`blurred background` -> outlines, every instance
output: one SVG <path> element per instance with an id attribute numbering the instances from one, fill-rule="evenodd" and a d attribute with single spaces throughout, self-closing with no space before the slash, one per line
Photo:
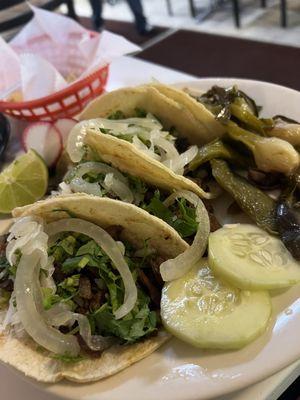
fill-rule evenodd
<path id="1" fill-rule="evenodd" d="M 169 30 L 181 28 L 190 30 L 251 39 L 262 41 L 296 46 L 300 46 L 300 0 L 128 0 L 102 0 L 102 17 L 104 24 L 99 22 L 99 8 L 100 0 L 32 0 L 31 4 L 54 10 L 58 10 L 64 13 L 68 12 L 73 17 L 77 16 L 83 24 L 91 28 L 100 29 L 104 27 L 125 36 L 134 42 L 145 45 L 150 40 L 161 35 L 167 35 Z M 19 0 L 0 0 L 0 31 L 2 36 L 7 38 L 11 36 L 18 27 L 29 19 L 30 15 L 25 1 Z M 91 21 L 92 9 L 94 7 L 94 19 Z M 140 24 L 137 30 L 137 18 Z"/>

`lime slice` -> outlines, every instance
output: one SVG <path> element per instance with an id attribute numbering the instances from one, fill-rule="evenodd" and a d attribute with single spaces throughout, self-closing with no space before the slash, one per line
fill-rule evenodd
<path id="1" fill-rule="evenodd" d="M 29 150 L 27 153 L 19 157 L 0 174 L 0 213 L 9 213 L 16 207 L 30 204 L 41 198 L 46 192 L 48 184 L 48 169 L 41 157 L 34 150 Z"/>

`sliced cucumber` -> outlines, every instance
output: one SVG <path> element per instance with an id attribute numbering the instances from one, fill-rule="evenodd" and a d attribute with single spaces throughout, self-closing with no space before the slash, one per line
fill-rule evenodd
<path id="1" fill-rule="evenodd" d="M 223 283 L 214 277 L 206 259 L 202 259 L 199 263 L 190 270 L 184 277 L 166 284 L 162 290 L 161 315 L 164 327 L 175 336 L 193 345 L 203 348 L 236 349 L 243 347 L 265 331 L 271 312 L 271 304 L 268 292 L 261 291 L 257 292 L 242 291 Z"/>
<path id="2" fill-rule="evenodd" d="M 279 239 L 269 234 L 263 230 L 253 225 L 247 224 L 238 224 L 225 226 L 211 234 L 209 240 L 209 263 L 214 273 L 234 285 L 242 289 L 257 290 L 282 288 L 291 286 L 300 282 L 300 263 L 295 260 Z"/>

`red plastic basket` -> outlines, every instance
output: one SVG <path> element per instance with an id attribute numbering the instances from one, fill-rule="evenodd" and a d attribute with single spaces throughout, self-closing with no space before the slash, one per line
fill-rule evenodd
<path id="1" fill-rule="evenodd" d="M 63 117 L 71 117 L 79 113 L 85 106 L 89 102 L 103 92 L 108 79 L 109 65 L 105 65 L 82 79 L 78 80 L 66 88 L 47 96 L 30 101 L 17 102 L 5 101 L 0 101 L 0 112 L 15 118 L 30 121 L 54 121 Z M 39 36 L 32 39 L 28 46 L 28 50 L 34 50 L 35 46 L 39 45 L 39 54 L 43 55 L 43 51 L 59 70 L 66 73 L 68 71 L 63 71 L 65 67 L 60 53 L 58 58 L 57 50 L 47 48 L 47 36 Z M 76 70 L 80 71 L 83 67 L 80 60 L 75 55 L 74 49 L 79 38 L 75 36 L 70 38 L 68 45 L 68 50 L 65 55 L 65 61 L 72 65 L 72 71 Z M 94 36 L 96 33 L 90 31 L 90 36 Z M 26 50 L 22 47 L 22 51 Z M 49 49 L 51 53 L 49 57 Z"/>

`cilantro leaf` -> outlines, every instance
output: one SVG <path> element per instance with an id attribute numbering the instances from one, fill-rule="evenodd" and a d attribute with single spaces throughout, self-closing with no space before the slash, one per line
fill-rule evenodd
<path id="1" fill-rule="evenodd" d="M 195 208 L 186 204 L 186 199 L 179 199 L 173 204 L 169 208 L 165 206 L 165 205 L 161 199 L 161 193 L 157 190 L 148 205 L 144 205 L 143 208 L 150 213 L 165 221 L 171 226 L 179 233 L 182 238 L 190 237 L 196 233 L 198 227 L 198 223 L 196 220 L 196 215 Z"/>
<path id="2" fill-rule="evenodd" d="M 84 358 L 82 355 L 75 356 L 72 356 L 68 354 L 61 355 L 57 354 L 53 354 L 52 353 L 51 358 L 61 361 L 65 363 L 71 364 L 79 362 L 85 359 Z"/>
<path id="3" fill-rule="evenodd" d="M 155 311 L 150 311 L 149 306 L 149 298 L 139 291 L 138 296 L 138 300 L 133 310 L 122 319 L 116 320 L 111 307 L 108 302 L 105 304 L 93 314 L 90 316 L 94 321 L 95 326 L 98 332 L 103 335 L 113 335 L 120 338 L 127 343 L 132 343 L 146 335 L 156 330 L 157 319 Z"/>
<path id="4" fill-rule="evenodd" d="M 118 110 L 114 112 L 107 117 L 107 118 L 111 120 L 115 120 L 124 119 L 125 118 L 125 114 L 120 110 Z"/>

